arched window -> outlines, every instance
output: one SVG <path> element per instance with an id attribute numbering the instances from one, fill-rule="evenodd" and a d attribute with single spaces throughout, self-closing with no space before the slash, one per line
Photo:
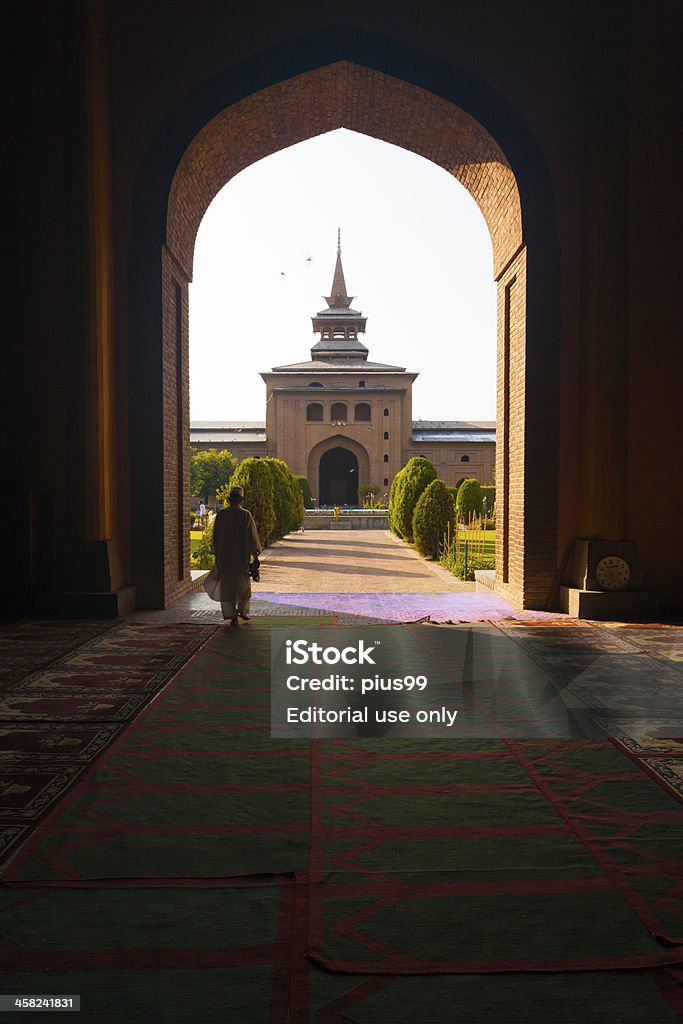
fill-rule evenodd
<path id="1" fill-rule="evenodd" d="M 355 410 L 355 422 L 371 422 L 371 406 L 367 403 L 356 403 Z"/>
<path id="2" fill-rule="evenodd" d="M 389 438 L 389 433 L 390 432 L 386 431 L 384 433 L 384 440 L 388 440 Z"/>
<path id="3" fill-rule="evenodd" d="M 383 460 L 385 464 L 389 462 L 389 458 L 388 454 L 384 454 Z"/>
<path id="4" fill-rule="evenodd" d="M 323 406 L 319 403 L 309 403 L 307 406 L 307 422 L 322 422 L 323 418 Z"/>
<path id="5" fill-rule="evenodd" d="M 384 478 L 384 486 L 388 486 L 389 485 L 389 481 L 388 478 Z"/>
<path id="6" fill-rule="evenodd" d="M 337 402 L 332 404 L 331 411 L 331 421 L 347 421 L 347 408 L 346 404 Z"/>
<path id="7" fill-rule="evenodd" d="M 466 463 L 470 461 L 470 459 L 469 455 L 463 455 L 461 458 L 461 462 L 465 462 Z"/>
<path id="8" fill-rule="evenodd" d="M 318 382 L 310 382 L 307 387 L 316 388 L 321 388 L 323 387 L 322 383 Z"/>
<path id="9" fill-rule="evenodd" d="M 389 416 L 389 409 L 385 407 L 383 415 L 386 417 Z"/>

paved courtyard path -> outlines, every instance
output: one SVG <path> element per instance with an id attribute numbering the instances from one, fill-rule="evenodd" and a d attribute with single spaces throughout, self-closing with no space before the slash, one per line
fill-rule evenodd
<path id="1" fill-rule="evenodd" d="M 462 582 L 440 567 L 430 565 L 411 548 L 383 530 L 334 531 L 319 530 L 289 535 L 268 551 L 263 561 L 260 589 L 278 593 L 314 592 L 321 593 L 397 592 L 406 593 L 434 593 L 473 591 L 475 584 Z"/>
<path id="2" fill-rule="evenodd" d="M 564 617 L 558 614 L 533 611 L 517 612 L 503 599 L 489 590 L 477 591 L 475 583 L 462 583 L 441 567 L 424 561 L 408 546 L 383 530 L 343 531 L 318 530 L 289 535 L 265 552 L 262 560 L 261 581 L 253 586 L 252 614 L 257 615 L 307 615 L 321 612 L 335 614 L 340 622 L 411 622 L 428 618 L 434 622 L 471 622 L 510 619 L 534 620 Z M 220 608 L 201 589 L 185 596 L 165 611 L 134 613 L 135 621 L 221 621 Z"/>

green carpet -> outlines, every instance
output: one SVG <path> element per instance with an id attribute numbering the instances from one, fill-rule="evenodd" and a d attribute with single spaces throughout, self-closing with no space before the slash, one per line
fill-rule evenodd
<path id="1" fill-rule="evenodd" d="M 241 1024 L 338 1024 L 563 1021 L 671 1024 L 682 1005 L 672 970 L 682 962 L 680 889 L 683 808 L 613 744 L 599 741 L 438 739 L 276 740 L 270 738 L 270 628 L 284 624 L 280 617 L 220 631 L 125 733 L 8 863 L 0 890 L 2 991 L 67 992 L 82 995 L 81 1022 L 237 1021 Z"/>

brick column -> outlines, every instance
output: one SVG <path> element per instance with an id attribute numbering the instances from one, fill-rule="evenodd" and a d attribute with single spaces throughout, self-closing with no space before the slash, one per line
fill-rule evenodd
<path id="1" fill-rule="evenodd" d="M 86 9 L 86 65 L 88 164 L 88 288 L 89 298 L 87 339 L 88 347 L 87 387 L 88 423 L 86 524 L 88 538 L 93 541 L 110 540 L 117 534 L 115 495 L 117 471 L 115 453 L 116 418 L 112 294 L 113 290 L 110 141 L 110 129 L 104 15 L 104 5 L 89 5 Z"/>
<path id="2" fill-rule="evenodd" d="M 69 51 L 75 71 L 72 88 L 73 168 L 69 199 L 70 244 L 69 291 L 70 324 L 68 433 L 69 441 L 68 492 L 68 520 L 65 538 L 56 547 L 55 590 L 37 594 L 37 611 L 50 614 L 105 617 L 119 615 L 134 606 L 134 589 L 125 586 L 126 574 L 119 548 L 117 439 L 116 424 L 117 390 L 113 320 L 113 250 L 108 62 L 106 36 L 106 6 L 90 3 L 69 21 Z"/>
<path id="3" fill-rule="evenodd" d="M 579 486 L 577 536 L 618 540 L 625 536 L 627 483 L 628 374 L 627 263 L 628 147 L 627 124 L 627 46 L 625 18 L 616 16 L 611 3 L 589 5 L 586 75 L 586 101 L 582 281 L 582 331 L 580 393 Z"/>
<path id="4" fill-rule="evenodd" d="M 628 94 L 629 31 L 621 3 L 589 4 L 587 26 L 581 314 L 579 463 L 576 541 L 559 594 L 560 607 L 574 616 L 593 618 L 646 618 L 656 614 L 656 595 L 641 590 L 642 572 L 634 542 L 626 537 L 628 481 L 628 340 L 628 253 L 629 127 Z M 598 577 L 598 566 L 602 559 L 617 556 L 629 565 L 629 578 L 623 588 L 606 592 Z"/>

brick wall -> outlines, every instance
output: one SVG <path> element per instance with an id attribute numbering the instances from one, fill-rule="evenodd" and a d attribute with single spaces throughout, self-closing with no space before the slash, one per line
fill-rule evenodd
<path id="1" fill-rule="evenodd" d="M 168 249 L 164 248 L 162 255 L 162 286 L 163 304 L 162 349 L 163 480 L 164 522 L 163 542 L 164 604 L 168 605 L 188 590 L 191 584 L 189 564 L 190 556 L 189 518 L 190 507 L 189 348 L 188 280 L 182 268 Z"/>
<path id="2" fill-rule="evenodd" d="M 338 62 L 262 90 L 229 107 L 208 123 L 185 152 L 174 178 L 169 203 L 167 242 L 181 264 L 191 272 L 195 236 L 204 213 L 214 196 L 233 176 L 252 163 L 283 148 L 342 126 L 400 146 L 441 165 L 468 189 L 477 202 L 487 222 L 493 242 L 495 275 L 505 267 L 522 242 L 520 199 L 513 173 L 503 152 L 483 126 L 464 111 L 436 95 L 376 71 L 347 62 Z"/>

